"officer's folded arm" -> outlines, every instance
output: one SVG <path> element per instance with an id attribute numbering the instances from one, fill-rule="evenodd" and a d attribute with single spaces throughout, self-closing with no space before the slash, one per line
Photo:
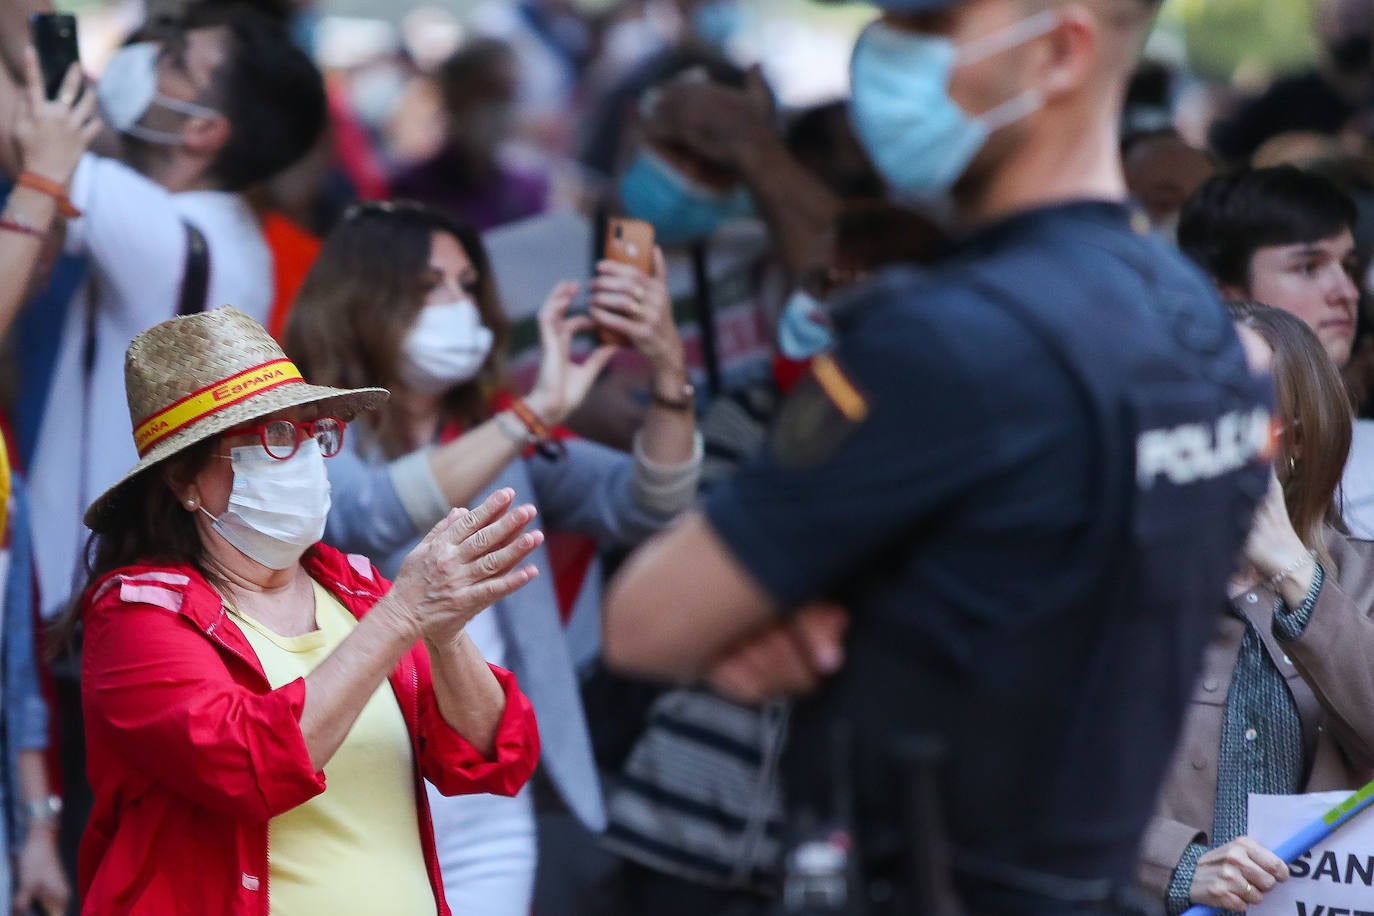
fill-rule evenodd
<path id="1" fill-rule="evenodd" d="M 765 630 L 778 619 L 775 602 L 730 552 L 699 509 L 686 516 L 679 524 L 643 546 L 631 556 L 608 589 L 603 611 L 603 656 L 609 666 L 629 674 L 682 683 L 698 681 L 728 652 Z"/>

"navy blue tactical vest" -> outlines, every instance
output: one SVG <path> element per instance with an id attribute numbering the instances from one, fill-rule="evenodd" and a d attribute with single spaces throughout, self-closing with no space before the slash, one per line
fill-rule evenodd
<path id="1" fill-rule="evenodd" d="M 1160 242 L 1135 234 L 1123 207 L 1086 203 L 1022 215 L 977 237 L 934 271 L 885 279 L 886 296 L 930 298 L 945 284 L 1000 308 L 1037 338 L 1074 384 L 1096 456 L 1086 484 L 1097 508 L 1062 562 L 1082 565 L 1087 584 L 1064 604 L 982 621 L 962 608 L 957 615 L 920 593 L 920 551 L 940 537 L 939 523 L 925 525 L 841 591 L 854 610 L 845 670 L 826 693 L 799 712 L 791 760 L 793 801 L 804 804 L 831 791 L 821 773 L 833 774 L 829 726 L 843 719 L 851 733 L 858 829 L 873 874 L 901 870 L 903 837 L 891 750 L 902 735 L 936 735 L 949 747 L 940 799 L 954 851 L 955 875 L 973 913 L 1058 912 L 1055 901 L 1103 901 L 1130 879 L 1138 840 L 1151 814 L 1204 648 L 1224 607 L 1224 586 L 1269 478 L 1266 461 L 1270 383 L 1250 377 L 1233 330 L 1207 282 Z M 966 651 L 925 651 L 953 628 Z M 992 556 L 983 575 L 997 576 L 997 560 Z M 957 294 L 941 305 L 957 309 Z"/>

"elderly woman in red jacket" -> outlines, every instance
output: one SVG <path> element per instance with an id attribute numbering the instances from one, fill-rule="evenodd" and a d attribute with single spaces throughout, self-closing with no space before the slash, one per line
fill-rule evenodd
<path id="1" fill-rule="evenodd" d="M 91 580 L 76 611 L 84 638 L 83 681 L 89 772 L 96 802 L 81 848 L 80 879 L 84 913 L 294 914 L 448 913 L 437 871 L 423 778 L 445 793 L 517 793 L 535 767 L 539 745 L 531 707 L 508 672 L 487 665 L 463 631 L 468 619 L 529 581 L 536 571 L 519 565 L 543 535 L 522 530 L 535 515 L 531 507 L 511 508 L 513 493 L 500 491 L 474 512 L 454 511 L 417 546 L 390 585 L 366 561 L 317 544 L 331 500 L 323 462 L 341 448 L 345 420 L 382 402 L 385 391 L 325 389 L 307 384 L 263 329 L 240 312 L 227 308 L 164 322 L 134 339 L 126 359 L 126 385 L 139 460 L 131 472 L 93 504 L 85 520 L 96 533 Z"/>

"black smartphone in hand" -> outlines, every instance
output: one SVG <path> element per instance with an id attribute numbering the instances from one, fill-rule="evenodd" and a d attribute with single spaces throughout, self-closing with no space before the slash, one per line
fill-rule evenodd
<path id="1" fill-rule="evenodd" d="M 79 63 L 76 17 L 70 14 L 36 13 L 30 16 L 32 42 L 36 50 L 44 84 L 46 99 L 56 99 L 62 83 L 70 67 Z"/>

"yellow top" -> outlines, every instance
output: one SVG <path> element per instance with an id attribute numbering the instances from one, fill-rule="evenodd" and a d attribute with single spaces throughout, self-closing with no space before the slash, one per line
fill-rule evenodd
<path id="1" fill-rule="evenodd" d="M 437 904 L 427 873 L 421 841 L 413 773 L 413 753 L 402 711 L 389 682 L 384 681 L 372 696 L 338 750 L 324 768 L 327 791 L 271 820 L 269 827 L 269 897 L 272 916 L 317 914 L 371 916 L 381 913 L 436 914 Z M 317 630 L 299 637 L 280 636 L 252 618 L 231 609 L 274 689 L 310 674 L 351 632 L 358 621 L 318 583 L 314 583 Z"/>

